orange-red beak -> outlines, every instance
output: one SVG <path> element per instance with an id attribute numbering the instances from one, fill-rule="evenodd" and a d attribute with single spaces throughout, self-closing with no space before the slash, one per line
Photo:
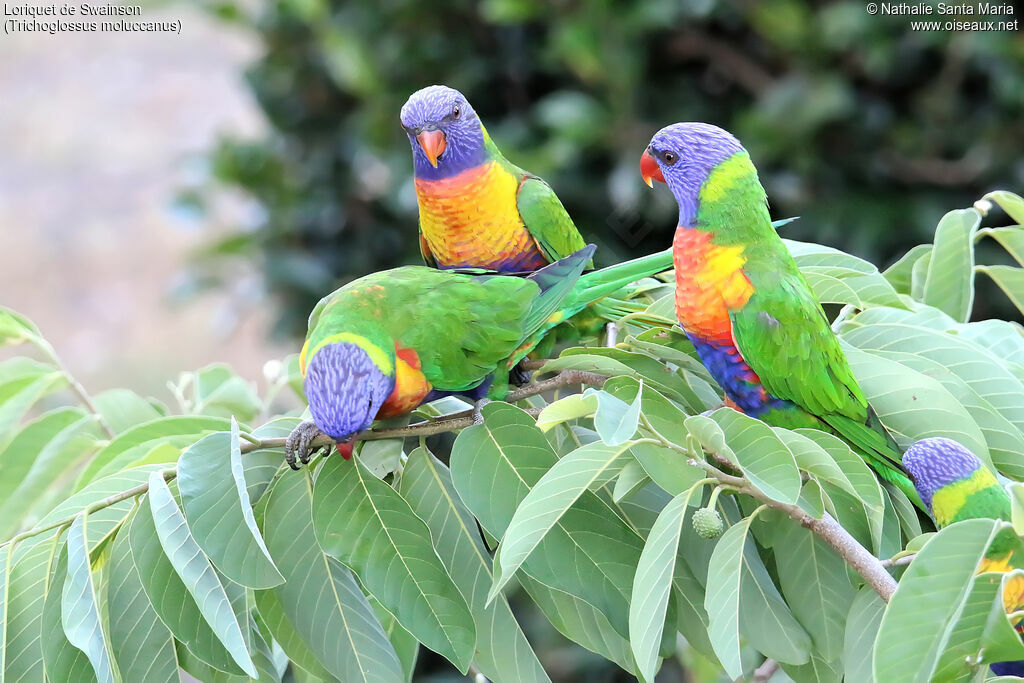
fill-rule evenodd
<path id="1" fill-rule="evenodd" d="M 423 150 L 432 166 L 437 168 L 437 159 L 446 150 L 446 138 L 444 133 L 438 129 L 431 131 L 424 131 L 419 134 L 416 139 Z"/>
<path id="2" fill-rule="evenodd" d="M 648 186 L 653 188 L 653 179 L 664 183 L 665 179 L 663 175 L 660 167 L 648 148 L 644 152 L 641 158 L 640 167 L 641 173 L 644 181 Z"/>

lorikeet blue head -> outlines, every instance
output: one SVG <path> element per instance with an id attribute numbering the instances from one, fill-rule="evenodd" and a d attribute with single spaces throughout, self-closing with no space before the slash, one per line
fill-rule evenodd
<path id="1" fill-rule="evenodd" d="M 641 170 L 644 180 L 649 186 L 653 186 L 653 179 L 667 183 L 679 205 L 680 211 L 680 225 L 692 225 L 697 211 L 698 197 L 701 187 L 710 173 L 719 163 L 744 150 L 738 140 L 728 132 L 714 125 L 696 122 L 675 123 L 662 129 L 655 134 L 641 158 Z"/>
<path id="2" fill-rule="evenodd" d="M 1009 513 L 1009 498 L 994 476 L 971 451 L 956 441 L 947 438 L 933 437 L 920 440 L 912 445 L 902 457 L 902 463 L 910 476 L 922 500 L 932 513 L 939 528 L 962 519 L 987 517 L 1008 519 Z"/>
<path id="3" fill-rule="evenodd" d="M 413 93 L 401 110 L 401 123 L 409 138 L 413 152 L 416 177 L 432 180 L 454 176 L 465 170 L 480 165 L 486 158 L 484 131 L 477 114 L 463 95 L 458 91 L 444 85 L 432 85 Z"/>
<path id="4" fill-rule="evenodd" d="M 395 383 L 393 374 L 385 374 L 364 350 L 354 343 L 331 343 L 317 350 L 307 367 L 304 387 L 314 421 L 320 429 L 338 442 L 344 442 L 371 425 L 381 406 L 393 391 Z"/>

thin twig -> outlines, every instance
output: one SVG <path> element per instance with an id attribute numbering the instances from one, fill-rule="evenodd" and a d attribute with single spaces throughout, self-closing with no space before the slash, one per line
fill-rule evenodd
<path id="1" fill-rule="evenodd" d="M 871 553 L 831 516 L 825 513 L 821 519 L 814 518 L 798 506 L 781 502 L 771 498 L 750 484 L 747 479 L 727 474 L 704 460 L 692 458 L 688 450 L 669 441 L 654 431 L 664 447 L 672 449 L 689 458 L 689 464 L 699 467 L 724 484 L 728 485 L 766 505 L 783 512 L 792 519 L 817 535 L 838 553 L 879 595 L 887 603 L 896 589 L 896 582 L 886 570 L 882 562 Z"/>
<path id="2" fill-rule="evenodd" d="M 114 439 L 116 434 L 94 403 L 82 384 L 74 377 L 63 363 L 53 347 L 43 339 L 39 339 L 36 344 L 49 358 L 63 375 L 68 382 L 70 390 L 74 393 L 87 410 L 93 414 L 97 423 L 110 439 Z"/>
<path id="3" fill-rule="evenodd" d="M 773 659 L 769 658 L 753 671 L 752 681 L 755 683 L 765 683 L 771 679 L 774 674 L 779 670 L 779 663 Z"/>

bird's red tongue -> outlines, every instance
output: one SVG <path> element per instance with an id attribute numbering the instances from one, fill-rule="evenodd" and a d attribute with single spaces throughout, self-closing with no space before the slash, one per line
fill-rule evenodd
<path id="1" fill-rule="evenodd" d="M 660 167 L 648 148 L 645 150 L 641 158 L 640 167 L 641 173 L 644 181 L 649 187 L 653 187 L 653 179 L 664 183 L 665 179 L 663 175 Z"/>
<path id="2" fill-rule="evenodd" d="M 354 443 L 353 441 L 342 443 L 337 443 L 336 446 L 338 452 L 342 457 L 343 459 L 347 460 L 351 459 L 353 451 Z"/>

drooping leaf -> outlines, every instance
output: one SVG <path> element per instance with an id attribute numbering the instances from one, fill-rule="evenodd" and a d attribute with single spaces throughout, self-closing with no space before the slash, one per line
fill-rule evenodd
<path id="1" fill-rule="evenodd" d="M 67 575 L 67 566 L 66 541 L 62 536 L 48 581 L 43 606 L 41 640 L 44 669 L 49 681 L 72 681 L 86 683 L 97 680 L 89 660 L 85 653 L 69 642 L 62 624 L 62 598 Z"/>
<path id="2" fill-rule="evenodd" d="M 89 557 L 89 548 L 85 531 L 88 516 L 84 513 L 76 517 L 69 530 L 67 542 L 67 577 L 63 587 L 61 607 L 62 622 L 66 637 L 75 646 L 84 652 L 88 658 L 99 683 L 112 683 L 119 679 L 110 650 L 110 639 L 101 619 L 97 592 Z"/>
<path id="3" fill-rule="evenodd" d="M 1005 265 L 990 265 L 988 266 L 977 266 L 976 270 L 989 276 L 1000 288 L 1020 312 L 1024 313 L 1024 269 Z"/>
<path id="4" fill-rule="evenodd" d="M 658 657 L 675 570 L 680 537 L 690 499 L 701 489 L 695 485 L 686 492 L 678 495 L 662 510 L 649 534 L 638 564 L 631 599 L 629 620 L 631 645 L 640 678 L 644 681 L 653 681 L 658 663 Z"/>
<path id="5" fill-rule="evenodd" d="M 849 608 L 843 644 L 843 669 L 847 681 L 862 681 L 866 683 L 873 683 L 874 677 L 872 664 L 875 641 L 886 604 L 870 586 L 864 586 L 858 592 Z"/>
<path id="6" fill-rule="evenodd" d="M 492 582 L 490 557 L 478 534 L 475 521 L 456 493 L 448 469 L 425 449 L 417 448 L 410 456 L 402 475 L 399 490 L 415 512 L 428 526 L 437 552 L 452 578 L 465 596 L 473 613 L 477 634 L 476 656 L 474 661 L 482 673 L 496 683 L 526 683 L 549 680 L 503 595 L 487 605 L 487 594 Z"/>
<path id="7" fill-rule="evenodd" d="M 642 393 L 631 403 L 627 403 L 606 392 L 589 389 L 587 390 L 598 397 L 598 407 L 594 417 L 594 427 L 604 443 L 610 446 L 619 446 L 634 436 L 638 425 L 642 397 Z"/>
<path id="8" fill-rule="evenodd" d="M 562 458 L 536 482 L 517 508 L 505 532 L 494 561 L 495 571 L 494 582 L 488 596 L 488 602 L 493 599 L 556 523 L 586 490 L 602 485 L 613 478 L 623 467 L 630 442 L 623 442 L 613 447 L 601 441 L 585 445 Z"/>
<path id="9" fill-rule="evenodd" d="M 163 623 L 149 602 L 131 552 L 130 530 L 134 514 L 114 539 L 109 562 L 108 611 L 117 617 L 110 619 L 109 627 L 112 655 L 123 681 L 142 681 L 157 683 L 176 683 L 178 679 L 178 666 L 172 634 Z"/>
<path id="10" fill-rule="evenodd" d="M 709 634 L 715 653 L 726 672 L 733 679 L 740 677 L 743 673 L 740 645 L 740 593 L 742 573 L 742 558 L 751 519 L 747 518 L 728 528 L 715 546 L 709 566 L 705 606 L 709 619 Z"/>
<path id="11" fill-rule="evenodd" d="M 43 675 L 42 642 L 43 609 L 47 582 L 57 558 L 60 538 L 57 533 L 47 537 L 41 537 L 24 541 L 16 547 L 7 566 L 5 553 L 9 551 L 9 545 L 0 552 L 0 572 L 5 574 L 0 580 L 6 580 L 6 594 L 0 589 L 0 658 L 0 673 L 5 680 L 16 681 L 42 680 Z"/>
<path id="12" fill-rule="evenodd" d="M 306 663 L 305 667 L 313 673 L 321 666 L 338 680 L 367 683 L 394 683 L 404 678 L 399 661 L 372 609 L 349 570 L 328 558 L 318 546 L 314 530 L 312 508 L 313 492 L 309 474 L 304 471 L 297 473 L 289 472 L 277 481 L 269 496 L 264 522 L 267 545 L 279 560 L 279 568 L 286 581 L 270 590 L 258 592 L 261 607 L 271 596 L 280 610 L 280 617 L 300 641 L 300 646 L 284 648 L 288 650 L 304 649 L 316 659 L 316 665 Z M 269 624 L 276 637 L 283 630 Z M 304 653 L 300 662 L 309 662 Z"/>
<path id="13" fill-rule="evenodd" d="M 203 551 L 224 575 L 239 584 L 253 588 L 268 588 L 282 583 L 284 579 L 275 566 L 255 521 L 245 479 L 237 425 L 232 417 L 231 434 L 217 433 L 203 437 L 184 452 L 178 462 L 178 485 L 186 518 L 193 537 Z"/>
<path id="14" fill-rule="evenodd" d="M 931 538 L 919 552 L 902 577 L 882 617 L 875 643 L 873 667 L 876 680 L 928 681 L 935 670 L 938 660 L 961 613 L 972 584 L 971 579 L 1001 523 L 988 519 L 971 519 L 950 525 Z"/>
<path id="15" fill-rule="evenodd" d="M 258 674 L 246 646 L 242 628 L 248 626 L 240 623 L 231 607 L 230 599 L 224 585 L 209 560 L 191 534 L 185 519 L 165 481 L 159 472 L 153 472 L 149 478 L 148 500 L 157 536 L 163 550 L 184 586 L 193 599 L 204 619 L 230 654 L 235 663 L 250 676 L 255 678 Z"/>
<path id="16" fill-rule="evenodd" d="M 363 586 L 423 644 L 448 659 L 465 673 L 472 658 L 476 640 L 474 621 L 465 600 L 448 574 L 430 543 L 429 530 L 396 491 L 366 470 L 356 457 L 351 463 L 338 459 L 327 460 L 319 472 L 313 496 L 313 520 L 317 538 L 324 552 L 341 561 L 358 575 Z"/>

